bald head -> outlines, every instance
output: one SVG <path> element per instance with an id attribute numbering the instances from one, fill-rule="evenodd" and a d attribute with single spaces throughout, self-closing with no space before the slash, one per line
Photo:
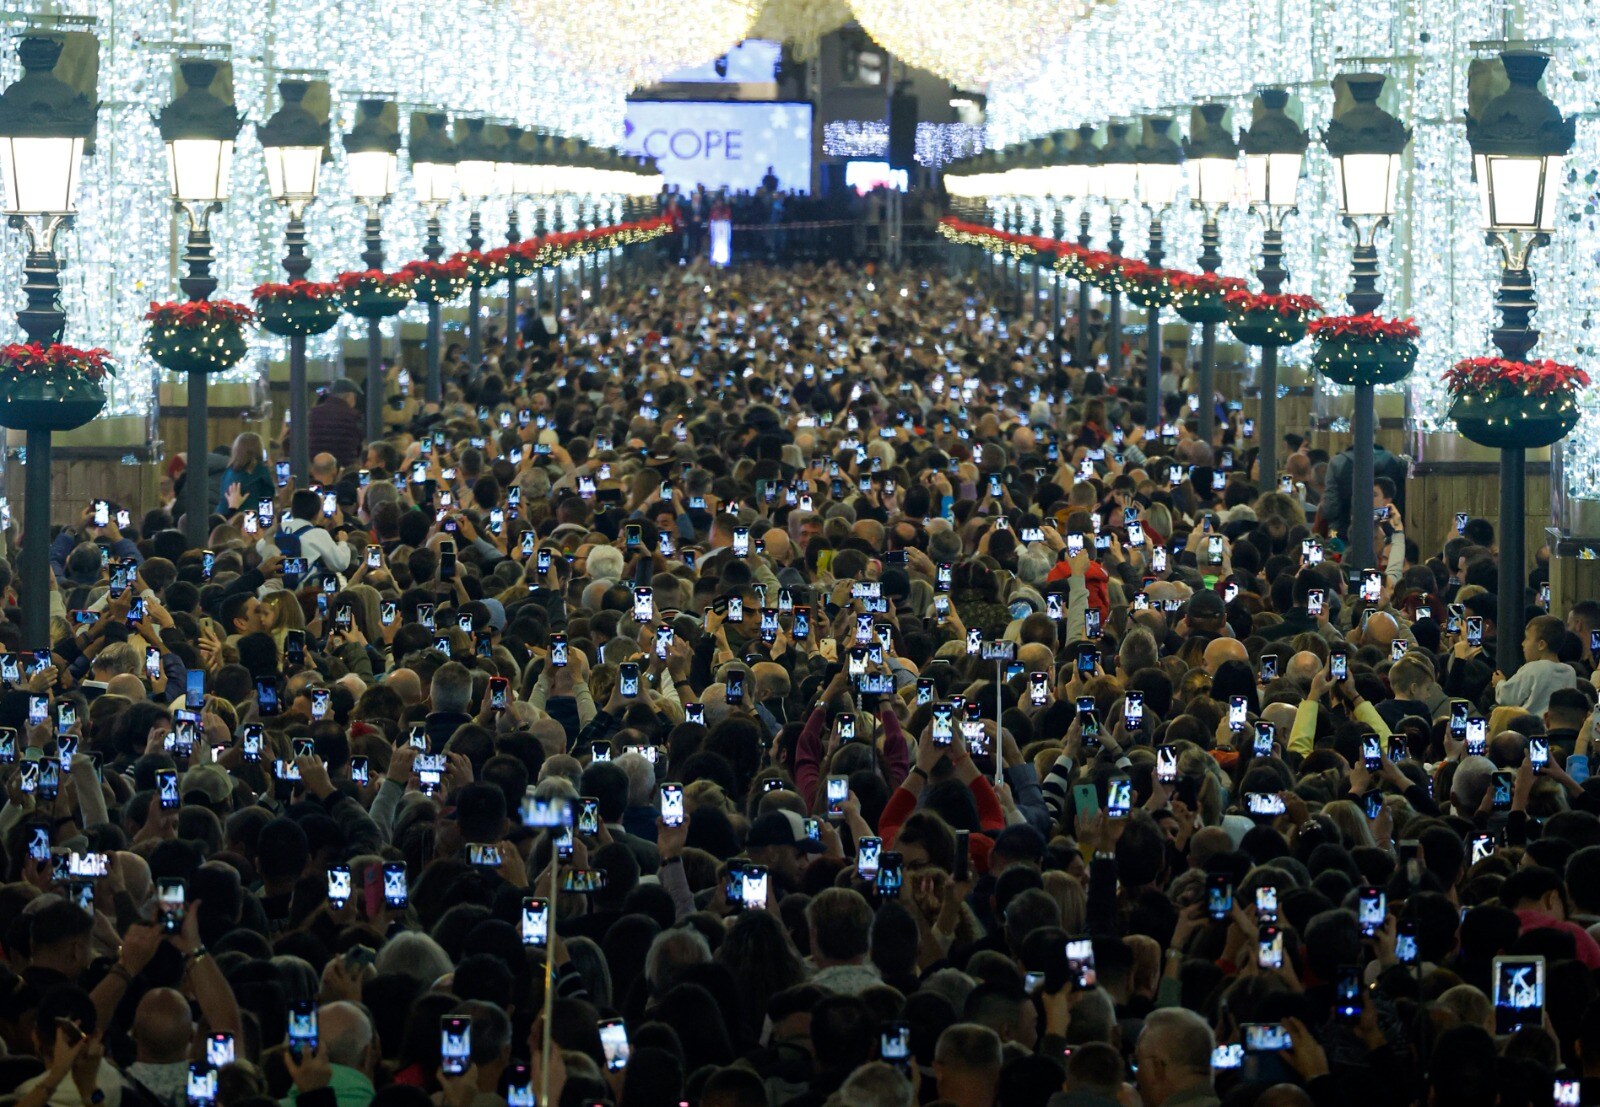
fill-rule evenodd
<path id="1" fill-rule="evenodd" d="M 137 675 L 123 673 L 112 677 L 107 682 L 106 694 L 124 697 L 133 702 L 143 702 L 147 697 L 147 693 L 142 681 Z"/>
<path id="2" fill-rule="evenodd" d="M 416 672 L 407 668 L 393 670 L 384 681 L 385 685 L 396 693 L 407 706 L 413 706 L 422 702 L 423 697 L 420 679 Z"/>
<path id="3" fill-rule="evenodd" d="M 1366 626 L 1361 632 L 1361 643 L 1365 645 L 1373 645 L 1386 648 L 1400 635 L 1400 628 L 1394 616 L 1386 612 L 1376 611 L 1366 621 Z"/>
<path id="4" fill-rule="evenodd" d="M 372 1022 L 363 1009 L 355 1003 L 341 1001 L 323 1006 L 319 1009 L 318 1029 L 321 1042 L 330 1061 L 371 1075 L 373 1068 L 375 1036 Z"/>
<path id="5" fill-rule="evenodd" d="M 1292 656 L 1284 673 L 1287 677 L 1307 686 L 1318 672 L 1322 669 L 1323 663 L 1316 653 L 1309 651 L 1299 651 Z"/>
<path id="6" fill-rule="evenodd" d="M 1204 652 L 1202 664 L 1207 673 L 1214 676 L 1220 666 L 1228 660 L 1248 661 L 1248 654 L 1243 644 L 1237 640 L 1229 638 L 1217 638 L 1207 645 Z"/>
<path id="7" fill-rule="evenodd" d="M 170 988 L 156 988 L 147 993 L 140 1001 L 134 1015 L 132 1033 L 137 1049 L 138 1060 L 150 1063 L 165 1064 L 184 1060 L 188 1053 L 195 1030 L 188 1002 L 180 992 Z"/>
<path id="8" fill-rule="evenodd" d="M 755 680 L 756 694 L 761 701 L 786 696 L 790 693 L 791 682 L 788 670 L 782 665 L 772 662 L 757 662 L 752 668 Z"/>
<path id="9" fill-rule="evenodd" d="M 783 529 L 774 527 L 765 532 L 764 539 L 766 554 L 769 558 L 778 563 L 787 563 L 792 559 L 792 553 L 788 533 Z"/>

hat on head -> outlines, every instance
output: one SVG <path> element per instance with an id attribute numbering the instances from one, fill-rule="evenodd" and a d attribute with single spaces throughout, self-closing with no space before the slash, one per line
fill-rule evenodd
<path id="1" fill-rule="evenodd" d="M 1196 617 L 1222 619 L 1226 614 L 1226 607 L 1221 596 L 1213 590 L 1207 589 L 1193 593 L 1188 602 L 1187 613 L 1190 618 Z"/>
<path id="2" fill-rule="evenodd" d="M 820 853 L 823 849 L 822 843 L 807 838 L 802 817 L 792 811 L 774 810 L 761 815 L 754 822 L 745 843 L 747 849 L 765 846 L 790 846 L 807 853 Z"/>
<path id="3" fill-rule="evenodd" d="M 495 632 L 502 632 L 505 628 L 507 619 L 504 605 L 499 599 L 487 598 L 479 601 L 489 611 L 489 625 Z"/>
<path id="4" fill-rule="evenodd" d="M 180 795 L 187 796 L 194 792 L 203 795 L 207 805 L 225 804 L 231 797 L 233 789 L 232 782 L 225 771 L 215 764 L 204 764 L 190 769 L 182 777 L 180 783 Z"/>
<path id="5" fill-rule="evenodd" d="M 347 378 L 339 378 L 332 382 L 329 389 L 331 395 L 342 396 L 358 396 L 361 392 L 359 386 Z"/>

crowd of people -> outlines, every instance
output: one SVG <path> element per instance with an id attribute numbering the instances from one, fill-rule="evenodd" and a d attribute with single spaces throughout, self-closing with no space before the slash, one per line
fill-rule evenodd
<path id="1" fill-rule="evenodd" d="M 594 299 L 548 344 L 490 345 L 484 365 L 452 365 L 443 402 L 387 409 L 406 418 L 297 474 L 247 435 L 221 469 L 207 548 L 189 546 L 171 513 L 96 501 L 54 540 L 53 642 L 29 643 L 0 621 L 0 835 L 9 882 L 0 887 L 0 1090 L 22 1107 L 492 1107 L 1044 1107 L 1526 1106 L 1600 1103 L 1600 795 L 1588 783 L 1600 602 L 1548 614 L 1539 581 L 1499 581 L 1492 522 L 1464 516 L 1442 548 L 1420 548 L 1386 478 L 1370 573 L 1319 516 L 1330 460 L 1291 439 L 1283 473 L 1258 473 L 1250 421 L 1221 398 L 1214 442 L 1196 436 L 1195 397 L 1146 411 L 1136 358 L 1125 381 L 1057 362 L 1045 324 L 1011 321 L 947 271 L 745 266 L 711 274 L 701 263 L 644 273 Z M 1496 590 L 1526 587 L 1532 616 L 1515 673 L 1496 666 Z M 345 443 L 360 420 L 355 385 L 340 381 L 315 410 L 324 432 Z"/>

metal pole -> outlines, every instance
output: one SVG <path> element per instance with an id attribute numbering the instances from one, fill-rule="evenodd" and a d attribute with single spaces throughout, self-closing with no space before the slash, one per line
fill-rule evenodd
<path id="1" fill-rule="evenodd" d="M 52 430 L 31 427 L 26 430 L 24 469 L 24 525 L 22 555 L 18 568 L 20 579 L 19 599 L 22 607 L 23 646 L 30 650 L 50 647 L 50 588 L 52 568 L 49 556 L 52 507 Z M 47 346 L 61 341 L 66 319 L 60 304 L 59 261 L 53 247 L 55 232 L 67 219 L 48 219 L 41 230 L 26 221 L 22 222 L 30 243 L 24 266 L 25 307 L 17 313 L 17 321 L 31 343 Z"/>
<path id="2" fill-rule="evenodd" d="M 208 423 L 206 376 L 204 372 L 190 371 L 187 376 L 187 456 L 189 460 L 184 500 L 184 532 L 186 540 L 192 547 L 204 547 L 209 536 Z M 218 282 L 209 269 L 214 259 L 208 224 L 211 206 L 198 209 L 187 207 L 190 223 L 184 259 L 188 272 L 178 283 L 193 302 L 203 301 L 216 291 Z"/>
<path id="3" fill-rule="evenodd" d="M 546 273 L 542 266 L 535 271 L 534 282 L 533 311 L 539 314 L 543 313 L 546 301 Z M 536 206 L 535 237 L 542 240 L 548 235 L 545 204 L 541 201 Z"/>
<path id="4" fill-rule="evenodd" d="M 1209 322 L 1202 325 L 1202 357 L 1197 391 L 1199 396 L 1198 424 L 1199 436 L 1206 445 L 1211 446 L 1215 419 L 1215 376 L 1216 324 Z M 1204 273 L 1214 273 L 1221 267 L 1220 236 L 1215 211 L 1208 208 L 1202 232 L 1202 251 L 1198 261 Z"/>
<path id="5" fill-rule="evenodd" d="M 1353 568 L 1364 569 L 1374 565 L 1373 536 L 1373 485 L 1375 436 L 1374 387 L 1369 384 L 1355 386 L 1352 426 L 1354 441 L 1349 529 L 1346 558 Z M 1375 312 L 1384 299 L 1377 289 L 1378 257 L 1375 245 L 1369 243 L 1355 247 L 1352 268 L 1353 291 L 1346 298 L 1351 307 L 1357 314 Z"/>
<path id="6" fill-rule="evenodd" d="M 1053 365 L 1058 370 L 1061 366 L 1065 351 L 1061 333 L 1063 322 L 1062 290 L 1063 278 L 1060 269 L 1052 267 L 1051 345 L 1053 354 Z M 1053 237 L 1059 242 L 1065 241 L 1066 234 L 1064 209 L 1058 204 L 1053 204 Z"/>
<path id="7" fill-rule="evenodd" d="M 1120 378 L 1123 366 L 1122 361 L 1121 337 L 1123 321 L 1122 312 L 1122 301 L 1120 292 L 1114 286 L 1109 293 L 1108 319 L 1106 344 L 1107 366 L 1107 375 L 1114 379 Z M 1125 244 L 1121 238 L 1122 216 L 1114 212 L 1110 218 L 1110 236 L 1106 245 L 1111 254 L 1120 256 Z"/>
<path id="8" fill-rule="evenodd" d="M 41 651 L 51 645 L 50 629 L 50 530 L 52 495 L 51 484 L 52 430 L 30 427 L 26 432 L 26 456 L 24 490 L 26 523 L 23 536 L 22 576 L 26 592 L 23 596 L 23 648 Z"/>
<path id="9" fill-rule="evenodd" d="M 1090 361 L 1092 345 L 1089 330 L 1090 285 L 1087 279 L 1079 280 L 1077 319 L 1077 332 L 1075 344 L 1074 363 L 1081 368 L 1086 367 Z M 1092 245 L 1092 239 L 1089 232 L 1091 218 L 1086 206 L 1079 216 L 1080 234 L 1077 241 L 1080 247 L 1087 249 Z"/>
<path id="10" fill-rule="evenodd" d="M 1146 411 L 1144 423 L 1147 435 L 1159 433 L 1159 428 L 1164 416 L 1161 382 L 1162 335 L 1159 306 L 1146 308 Z M 1159 212 L 1152 211 L 1146 260 L 1149 265 L 1159 269 L 1164 259 L 1162 218 Z"/>
<path id="11" fill-rule="evenodd" d="M 553 939 L 558 919 L 559 871 L 559 850 L 556 844 L 556 835 L 551 832 L 551 871 L 552 875 L 548 901 L 543 1006 L 543 1020 L 541 1078 L 541 1085 L 538 1104 L 551 1104 L 550 1093 L 551 1060 L 553 1036 L 553 1006 L 554 994 Z"/>
<path id="12" fill-rule="evenodd" d="M 289 338 L 289 385 L 290 441 L 289 458 L 292 472 L 302 485 L 310 480 L 309 454 L 308 399 L 306 336 L 296 334 Z M 298 206 L 291 206 L 285 239 L 287 253 L 282 265 L 291 280 L 303 279 L 311 268 L 306 252 L 306 235 L 302 214 Z"/>
<path id="13" fill-rule="evenodd" d="M 504 346 L 502 357 L 502 372 L 510 371 L 508 363 L 517 348 L 517 279 L 513 270 L 512 275 L 508 276 L 505 306 L 505 323 Z M 508 244 L 514 246 L 521 241 L 518 213 L 515 198 L 509 201 L 507 238 Z"/>
<path id="14" fill-rule="evenodd" d="M 469 364 L 475 369 L 482 361 L 482 351 L 480 325 L 480 316 L 482 289 L 479 281 L 475 276 L 470 285 L 468 331 L 468 349 L 467 353 Z M 481 233 L 481 221 L 479 212 L 475 208 L 469 216 L 469 236 L 466 243 L 472 252 L 480 251 L 484 243 Z"/>
<path id="15" fill-rule="evenodd" d="M 428 304 L 428 319 L 426 343 L 426 368 L 425 397 L 428 402 L 436 404 L 442 403 L 442 304 L 435 300 Z M 443 256 L 444 250 L 441 238 L 442 231 L 438 204 L 428 204 L 427 237 L 424 247 L 424 255 L 429 261 L 438 262 Z"/>
<path id="16" fill-rule="evenodd" d="M 1524 596 L 1527 576 L 1525 567 L 1526 523 L 1525 488 L 1526 450 L 1521 447 L 1503 447 L 1500 460 L 1500 565 L 1496 627 L 1496 669 L 1508 676 L 1514 674 L 1523 662 L 1522 647 L 1526 609 Z"/>
<path id="17" fill-rule="evenodd" d="M 381 321 L 376 317 L 367 320 L 366 437 L 369 444 L 383 437 L 382 411 L 385 398 L 385 382 L 382 361 Z M 369 204 L 365 228 L 365 249 L 360 257 L 369 270 L 381 270 L 383 262 L 381 218 L 376 204 Z"/>
<path id="18" fill-rule="evenodd" d="M 1277 465 L 1277 394 L 1278 348 L 1270 345 L 1262 347 L 1258 387 L 1258 406 L 1257 431 L 1259 444 L 1258 461 L 1260 488 L 1265 491 L 1276 487 Z M 1284 255 L 1282 231 L 1270 225 L 1263 234 L 1263 266 L 1256 272 L 1265 293 L 1275 295 L 1280 293 L 1289 275 L 1282 265 Z"/>

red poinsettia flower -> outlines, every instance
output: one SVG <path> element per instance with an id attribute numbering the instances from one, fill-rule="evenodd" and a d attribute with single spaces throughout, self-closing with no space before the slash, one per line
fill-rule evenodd
<path id="1" fill-rule="evenodd" d="M 223 324 L 242 326 L 254 322 L 256 315 L 252 309 L 240 303 L 224 300 L 202 300 L 160 303 L 152 302 L 145 316 L 145 321 L 160 326 L 198 329 Z"/>
<path id="2" fill-rule="evenodd" d="M 1121 279 L 1128 283 L 1142 285 L 1154 285 L 1166 282 L 1171 271 L 1161 267 L 1152 266 L 1145 262 L 1130 258 L 1123 258 L 1119 267 Z"/>
<path id="3" fill-rule="evenodd" d="M 340 290 L 347 292 L 363 287 L 379 286 L 391 289 L 400 289 L 409 285 L 411 280 L 403 269 L 388 273 L 378 270 L 349 271 L 339 274 L 335 279 Z"/>
<path id="4" fill-rule="evenodd" d="M 1240 312 L 1268 312 L 1279 315 L 1300 318 L 1322 310 L 1320 303 L 1310 296 L 1295 294 L 1284 294 L 1274 295 L 1252 292 L 1246 289 L 1236 289 L 1225 294 L 1223 299 L 1228 306 Z"/>
<path id="5" fill-rule="evenodd" d="M 1194 273 L 1178 270 L 1167 270 L 1165 277 L 1168 284 L 1178 295 L 1191 296 L 1215 295 L 1248 288 L 1245 281 L 1240 278 L 1223 276 L 1213 273 Z"/>
<path id="6" fill-rule="evenodd" d="M 1327 316 L 1311 321 L 1308 328 L 1312 335 L 1322 337 L 1358 338 L 1378 341 L 1411 342 L 1420 337 L 1420 330 L 1411 319 L 1385 319 L 1368 312 L 1359 315 Z"/>
<path id="7" fill-rule="evenodd" d="M 1507 394 L 1536 397 L 1573 394 L 1590 386 L 1591 380 L 1586 372 L 1572 365 L 1546 360 L 1531 362 L 1518 361 L 1497 357 L 1479 357 L 1461 360 L 1444 373 L 1442 378 L 1449 393 L 1454 396 L 1473 395 L 1492 397 Z"/>
<path id="8" fill-rule="evenodd" d="M 305 302 L 330 299 L 337 297 L 341 287 L 335 282 L 311 282 L 303 280 L 295 280 L 287 283 L 263 283 L 252 290 L 252 297 L 257 303 L 266 302 Z"/>
<path id="9" fill-rule="evenodd" d="M 409 279 L 464 280 L 468 275 L 468 269 L 465 262 L 454 257 L 442 261 L 420 260 L 410 262 L 399 271 L 409 275 Z"/>
<path id="10" fill-rule="evenodd" d="M 12 343 L 0 348 L 0 373 L 23 374 L 48 374 L 75 371 L 92 380 L 99 381 L 116 371 L 109 351 L 102 348 L 82 349 L 57 343 L 46 346 L 38 343 Z"/>

